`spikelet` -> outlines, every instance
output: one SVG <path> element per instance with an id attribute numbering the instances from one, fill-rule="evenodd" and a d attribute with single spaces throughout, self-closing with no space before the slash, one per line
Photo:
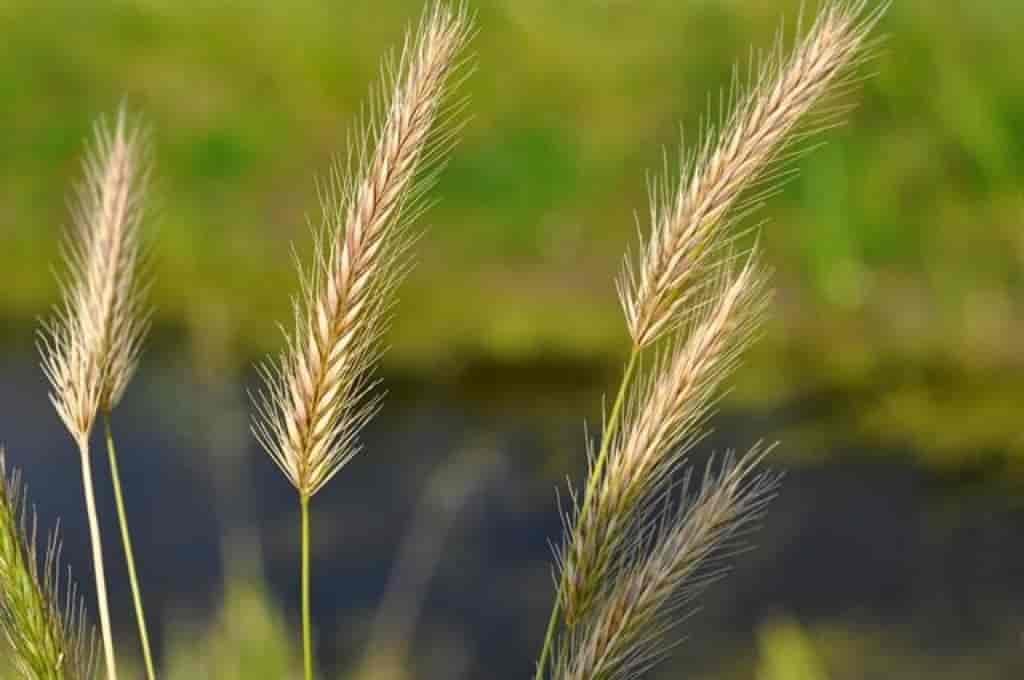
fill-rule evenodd
<path id="1" fill-rule="evenodd" d="M 56 532 L 50 536 L 42 566 L 38 560 L 36 538 L 37 530 L 34 516 L 27 511 L 18 475 L 7 473 L 3 449 L 0 447 L 0 627 L 13 653 L 14 669 L 26 680 L 93 680 L 95 671 L 95 642 L 85 618 L 84 607 L 72 582 L 60 576 L 60 544 Z"/>
<path id="2" fill-rule="evenodd" d="M 884 11 L 887 2 L 868 12 L 866 0 L 852 0 L 830 3 L 822 12 L 807 36 L 788 58 L 784 59 L 781 44 L 752 70 L 750 91 L 737 97 L 735 108 L 720 129 L 709 128 L 673 190 L 666 184 L 656 185 L 652 193 L 650 235 L 636 263 L 627 257 L 618 285 L 631 336 L 637 347 L 649 346 L 673 327 L 681 311 L 693 304 L 704 269 L 718 257 L 726 228 L 776 188 L 780 174 L 779 162 L 784 160 L 790 144 L 802 135 L 793 135 L 796 128 L 819 103 L 842 85 L 853 63 L 863 55 L 868 35 Z M 823 111 L 822 128 L 834 123 L 836 112 Z"/>
<path id="3" fill-rule="evenodd" d="M 437 160 L 447 152 L 453 135 L 447 119 L 454 113 L 446 103 L 446 93 L 460 70 L 459 54 L 469 39 L 469 21 L 464 10 L 437 3 L 427 13 L 419 28 L 408 35 L 397 68 L 385 68 L 385 91 L 382 105 L 358 151 L 354 169 L 336 167 L 323 200 L 323 228 L 315 260 L 295 307 L 295 328 L 278 363 L 264 367 L 264 389 L 257 401 L 259 415 L 253 429 L 266 450 L 302 496 L 309 498 L 322 488 L 357 451 L 356 434 L 375 411 L 376 401 L 367 398 L 380 335 L 384 332 L 392 293 L 408 268 L 407 248 L 414 236 L 408 227 L 422 209 L 424 191 L 430 184 Z"/>
<path id="4" fill-rule="evenodd" d="M 144 165 L 144 140 L 140 128 L 132 124 L 122 108 L 112 132 L 102 121 L 96 128 L 94 145 L 84 164 L 85 178 L 78 188 L 77 201 L 73 211 L 73 227 L 66 240 L 64 251 L 68 272 L 63 283 L 63 300 L 40 334 L 42 365 L 51 385 L 51 400 L 65 425 L 79 444 L 87 439 L 98 413 L 110 411 L 119 401 L 135 369 L 142 341 L 149 323 L 143 311 L 144 290 L 139 281 L 140 255 L 140 229 L 147 172 Z"/>
<path id="5" fill-rule="evenodd" d="M 637 557 L 616 579 L 585 623 L 567 637 L 555 665 L 555 677 L 561 680 L 624 680 L 637 677 L 667 653 L 661 636 L 675 624 L 677 614 L 728 568 L 728 558 L 743 546 L 738 540 L 758 522 L 777 489 L 777 476 L 755 472 L 768 449 L 757 446 L 737 461 L 727 454 L 719 472 L 715 472 L 711 463 L 696 490 L 691 492 L 689 478 L 683 481 L 683 498 L 677 509 L 663 509 L 659 520 L 648 532 L 654 535 L 636 550 Z"/>
<path id="6" fill-rule="evenodd" d="M 617 578 L 617 559 L 629 552 L 629 544 L 646 501 L 661 493 L 693 445 L 704 435 L 703 424 L 717 398 L 720 385 L 726 379 L 753 338 L 766 305 L 765 280 L 752 255 L 737 274 L 723 264 L 715 285 L 705 287 L 704 305 L 690 323 L 690 333 L 682 333 L 665 358 L 656 361 L 649 378 L 636 389 L 594 493 L 586 500 L 588 507 L 578 509 L 565 554 L 561 560 L 566 571 L 565 609 L 566 621 L 571 626 L 584 617 L 603 587 Z"/>

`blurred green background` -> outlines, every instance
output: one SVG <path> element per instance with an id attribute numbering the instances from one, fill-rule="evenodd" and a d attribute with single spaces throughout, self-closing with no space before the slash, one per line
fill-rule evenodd
<path id="1" fill-rule="evenodd" d="M 799 161 L 800 174 L 765 210 L 764 246 L 779 292 L 766 335 L 742 376 L 739 396 L 770 402 L 836 392 L 834 424 L 851 433 L 911 445 L 936 462 L 971 462 L 983 454 L 1024 452 L 1016 415 L 1024 384 L 1021 350 L 1024 197 L 1021 180 L 1024 151 L 1024 52 L 1016 45 L 1021 7 L 1015 0 L 952 3 L 899 0 L 885 18 L 883 47 L 871 63 L 847 126 L 827 135 L 827 145 Z M 228 344 L 224 354 L 243 365 L 281 344 L 275 323 L 288 317 L 288 294 L 296 284 L 288 246 L 307 251 L 307 216 L 316 216 L 314 178 L 341 152 L 385 50 L 396 42 L 418 3 L 389 0 L 334 2 L 43 2 L 6 2 L 0 10 L 6 53 L 0 65 L 0 188 L 1 269 L 6 281 L 0 312 L 5 327 L 29 326 L 55 298 L 53 264 L 78 155 L 94 118 L 126 100 L 152 127 L 156 163 L 154 259 L 156 321 L 161 331 Z M 469 362 L 522 365 L 566 359 L 615 366 L 625 338 L 612 284 L 624 249 L 635 238 L 634 215 L 645 212 L 645 173 L 660 167 L 662 151 L 678 148 L 680 126 L 693 135 L 711 97 L 727 83 L 733 61 L 770 44 L 782 16 L 796 17 L 796 1 L 568 2 L 483 0 L 472 5 L 478 17 L 477 73 L 466 85 L 473 115 L 441 181 L 414 276 L 403 291 L 387 366 L 396 371 L 433 374 L 463 371 Z"/>
<path id="2" fill-rule="evenodd" d="M 766 331 L 739 374 L 726 408 L 762 416 L 812 462 L 839 450 L 860 460 L 895 455 L 941 480 L 951 498 L 980 480 L 984 492 L 1014 499 L 1024 479 L 1024 432 L 1019 426 L 1024 380 L 1024 53 L 1019 43 L 1024 7 L 1018 0 L 896 0 L 882 23 L 883 42 L 847 103 L 857 103 L 845 126 L 819 138 L 828 142 L 798 161 L 799 173 L 762 211 L 764 251 L 778 289 Z M 37 317 L 56 301 L 54 267 L 70 189 L 92 121 L 125 101 L 149 125 L 154 148 L 152 255 L 155 358 L 174 356 L 209 380 L 240 380 L 265 353 L 282 347 L 277 322 L 287 319 L 296 281 L 290 247 L 305 257 L 316 208 L 315 181 L 341 152 L 386 52 L 423 4 L 412 0 L 251 2 L 70 2 L 0 2 L 0 263 L 0 344 L 27 363 Z M 733 62 L 769 45 L 784 16 L 791 36 L 798 0 L 477 0 L 476 71 L 465 87 L 472 115 L 438 185 L 414 272 L 402 290 L 383 370 L 391 385 L 435 385 L 491 410 L 544 411 L 540 417 L 595 416 L 600 393 L 612 384 L 627 340 L 613 285 L 625 249 L 635 243 L 636 215 L 646 215 L 646 179 L 679 144 L 680 127 L 692 141 L 709 103 L 728 82 Z M 843 658 L 861 656 L 861 647 L 832 630 L 807 630 L 782 618 L 765 626 L 745 663 L 764 680 L 846 678 Z M 271 637 L 279 633 L 272 605 L 239 585 L 216 630 L 232 640 L 232 611 Z M 567 469 L 558 454 L 541 465 L 558 477 Z M 212 677 L 256 677 L 221 667 Z"/>

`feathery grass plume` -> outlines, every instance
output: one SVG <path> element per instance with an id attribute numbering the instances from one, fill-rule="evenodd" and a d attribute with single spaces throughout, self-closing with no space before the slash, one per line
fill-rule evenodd
<path id="1" fill-rule="evenodd" d="M 72 581 L 60 578 L 60 544 L 56 532 L 48 539 L 44 562 L 39 564 L 36 540 L 37 530 L 35 516 L 27 510 L 19 475 L 7 471 L 3 449 L 0 447 L 0 627 L 13 652 L 14 669 L 26 680 L 92 680 L 95 667 L 95 641 L 86 620 L 84 608 Z"/>
<path id="2" fill-rule="evenodd" d="M 140 254 L 140 231 L 146 175 L 143 133 L 121 109 L 112 132 L 102 121 L 96 126 L 94 146 L 84 162 L 85 180 L 77 187 L 77 202 L 73 208 L 73 227 L 66 238 L 64 252 L 68 273 L 62 287 L 63 301 L 41 334 L 42 364 L 52 387 L 51 400 L 76 442 L 86 442 L 99 412 L 109 412 L 118 403 L 135 369 L 142 341 L 148 326 L 148 316 L 143 312 L 144 288 L 139 284 Z"/>
<path id="3" fill-rule="evenodd" d="M 684 168 L 676 188 L 666 182 L 652 188 L 651 233 L 637 262 L 628 257 L 618 284 L 633 343 L 641 347 L 650 345 L 672 328 L 679 313 L 692 303 L 707 262 L 714 259 L 724 231 L 775 189 L 782 171 L 778 166 L 796 140 L 803 136 L 793 133 L 809 113 L 816 111 L 823 117 L 818 127 L 834 124 L 841 110 L 825 111 L 817 105 L 849 80 L 850 67 L 863 55 L 868 36 L 888 5 L 885 1 L 869 12 L 867 0 L 836 0 L 825 7 L 808 34 L 788 58 L 784 57 L 781 33 L 775 49 L 756 65 L 752 64 L 749 89 L 741 95 L 737 77 L 734 81 L 732 97 L 737 103 L 722 125 L 705 130 L 698 148 Z"/>
<path id="4" fill-rule="evenodd" d="M 658 598 L 685 588 L 689 571 L 670 570 L 672 587 L 646 588 L 674 549 L 692 549 L 692 543 L 680 540 L 685 533 L 682 521 L 651 534 L 660 517 L 650 500 L 667 492 L 689 449 L 704 434 L 703 425 L 721 383 L 748 342 L 765 303 L 761 276 L 754 264 L 756 245 L 740 275 L 730 278 L 730 227 L 773 191 L 783 171 L 779 167 L 795 141 L 811 132 L 797 133 L 798 123 L 817 110 L 822 128 L 833 123 L 840 112 L 820 109 L 820 101 L 847 83 L 852 64 L 864 54 L 868 36 L 888 4 L 884 1 L 871 11 L 866 0 L 833 0 L 824 7 L 809 33 L 787 58 L 783 53 L 781 33 L 775 50 L 751 68 L 751 87 L 743 94 L 735 76 L 732 97 L 737 103 L 720 126 L 706 131 L 675 186 L 667 178 L 651 189 L 651 234 L 636 263 L 628 254 L 617 285 L 633 345 L 615 401 L 604 422 L 600 449 L 592 458 L 582 499 L 574 498 L 566 541 L 559 558 L 560 573 L 557 593 L 534 677 L 542 680 L 557 638 L 562 652 L 556 673 L 564 677 L 621 677 L 643 669 L 649 648 L 639 643 L 660 630 L 644 623 L 657 617 L 639 617 L 637 631 L 617 627 L 624 615 L 622 596 L 650 596 L 646 611 L 662 611 Z M 670 349 L 659 358 L 638 389 L 631 389 L 642 354 L 668 335 Z M 743 509 L 747 495 L 724 495 L 725 503 Z M 710 532 L 711 546 L 724 535 Z M 675 555 L 678 564 L 688 556 Z"/>
<path id="5" fill-rule="evenodd" d="M 323 199 L 323 229 L 317 241 L 316 257 L 295 306 L 295 328 L 278 363 L 264 367 L 264 390 L 257 402 L 258 416 L 253 430 L 269 454 L 299 493 L 301 513 L 302 619 L 305 678 L 311 680 L 313 672 L 309 594 L 309 500 L 358 452 L 357 433 L 376 410 L 377 401 L 368 397 L 372 368 L 380 351 L 378 340 L 386 329 L 393 291 L 409 268 L 408 249 L 415 236 L 409 227 L 424 207 L 424 193 L 432 182 L 438 163 L 450 147 L 456 127 L 447 125 L 458 107 L 448 108 L 446 95 L 460 71 L 460 53 L 469 39 L 471 22 L 464 8 L 438 2 L 428 8 L 419 27 L 408 34 L 397 66 L 386 65 L 382 103 L 372 108 L 370 126 L 347 167 L 336 166 Z"/>
<path id="6" fill-rule="evenodd" d="M 729 557 L 742 548 L 739 539 L 760 520 L 767 504 L 775 495 L 778 479 L 772 474 L 755 472 L 769 448 L 756 446 L 738 461 L 729 453 L 717 474 L 710 462 L 694 493 L 688 477 L 682 483 L 683 497 L 677 509 L 661 508 L 659 517 L 648 531 L 652 536 L 636 549 L 633 562 L 607 586 L 607 592 L 584 625 L 569 634 L 555 664 L 555 677 L 561 680 L 623 680 L 637 677 L 665 655 L 666 647 L 661 636 L 678 621 L 677 614 L 690 605 L 696 596 L 727 571 Z"/>
<path id="7" fill-rule="evenodd" d="M 107 417 L 108 445 L 121 530 L 125 546 L 137 616 L 150 679 L 152 676 L 150 657 L 114 452 L 109 434 L 109 415 L 120 399 L 136 367 L 141 344 L 149 324 L 144 309 L 144 287 L 140 285 L 140 230 L 147 173 L 143 134 L 121 109 L 112 132 L 102 121 L 96 126 L 94 146 L 84 162 L 85 180 L 79 185 L 72 226 L 64 250 L 68 273 L 63 283 L 63 300 L 39 335 L 43 369 L 51 384 L 51 400 L 79 448 L 86 505 L 92 544 L 100 625 L 108 679 L 117 679 L 108 603 L 102 545 L 93 486 L 89 437 L 99 413 Z"/>
<path id="8" fill-rule="evenodd" d="M 672 473 L 682 465 L 689 450 L 704 435 L 703 424 L 717 398 L 719 388 L 753 338 L 767 302 L 764 280 L 752 256 L 735 276 L 727 263 L 721 264 L 716 283 L 705 288 L 708 297 L 670 351 L 656 361 L 646 380 L 639 382 L 632 395 L 620 429 L 609 450 L 606 463 L 596 482 L 595 492 L 585 499 L 586 507 L 577 508 L 561 561 L 567 582 L 564 594 L 565 622 L 571 627 L 586 615 L 596 596 L 619 577 L 620 559 L 629 556 L 633 535 L 643 521 L 643 505 L 671 484 Z"/>
<path id="9" fill-rule="evenodd" d="M 453 112 L 447 110 L 445 93 L 460 68 L 459 55 L 471 32 L 465 10 L 438 3 L 428 10 L 419 28 L 409 33 L 397 67 L 385 67 L 385 86 L 379 119 L 372 119 L 366 138 L 360 141 L 354 170 L 337 165 L 323 200 L 323 228 L 314 263 L 295 306 L 295 328 L 277 365 L 265 367 L 265 390 L 258 404 L 260 414 L 254 429 L 266 450 L 302 496 L 313 497 L 359 449 L 354 439 L 361 425 L 373 414 L 375 403 L 365 398 L 372 367 L 379 353 L 377 342 L 386 325 L 392 292 L 408 269 L 407 249 L 414 236 L 408 228 L 423 207 L 423 193 L 431 182 L 437 160 L 445 154 L 452 140 L 452 128 L 444 125 Z"/>

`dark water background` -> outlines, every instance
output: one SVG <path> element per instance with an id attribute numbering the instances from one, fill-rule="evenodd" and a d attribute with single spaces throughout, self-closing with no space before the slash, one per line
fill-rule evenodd
<path id="1" fill-rule="evenodd" d="M 581 478 L 586 409 L 567 407 L 538 419 L 535 404 L 499 400 L 482 408 L 479 399 L 434 385 L 401 385 L 364 436 L 366 450 L 314 501 L 314 603 L 324 662 L 338 669 L 356 657 L 366 635 L 366 619 L 385 592 L 388 572 L 416 517 L 433 512 L 454 517 L 428 588 L 414 647 L 429 646 L 435 630 L 464 639 L 473 677 L 525 678 L 537 649 L 552 596 L 549 542 L 561 536 L 555 488 L 567 472 Z M 785 462 L 801 456 L 779 455 L 774 466 L 785 469 L 785 483 L 761 530 L 727 582 L 715 586 L 702 601 L 703 611 L 685 626 L 691 642 L 679 652 L 693 664 L 711 663 L 721 645 L 749 646 L 758 623 L 782 614 L 809 624 L 862 625 L 909 634 L 923 654 L 954 656 L 994 645 L 1014 657 L 1014 630 L 1024 631 L 1024 506 L 1010 495 L 937 477 L 905 463 L 900 451 L 831 451 L 827 463 L 795 465 Z M 247 433 L 246 379 L 200 381 L 174 357 L 146 363 L 114 420 L 138 562 L 159 649 L 167 619 L 182 611 L 214 612 L 225 576 L 222 536 L 254 536 L 271 590 L 293 621 L 297 611 L 297 514 L 294 493 Z M 0 439 L 8 446 L 10 463 L 22 468 L 45 527 L 61 518 L 66 556 L 91 601 L 88 548 L 75 449 L 47 403 L 44 382 L 30 357 L 8 358 L 0 373 Z M 133 624 L 120 554 L 103 450 L 96 441 L 98 485 L 116 624 L 127 633 Z M 771 415 L 730 413 L 717 418 L 716 432 L 693 458 L 700 462 L 710 448 L 745 447 L 773 428 Z M 478 479 L 458 507 L 446 506 L 445 483 L 433 502 L 423 500 L 426 488 L 444 466 L 469 470 L 452 478 Z"/>

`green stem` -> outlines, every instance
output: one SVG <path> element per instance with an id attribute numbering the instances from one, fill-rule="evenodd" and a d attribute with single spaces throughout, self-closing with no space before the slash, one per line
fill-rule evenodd
<path id="1" fill-rule="evenodd" d="M 617 432 L 625 399 L 639 360 L 640 348 L 633 346 L 611 411 L 605 424 L 600 448 L 591 470 L 582 503 L 578 522 L 585 522 L 591 497 L 595 492 L 607 461 L 611 446 Z M 552 649 L 562 610 L 562 603 L 567 582 L 563 570 L 548 624 L 540 656 L 537 662 L 535 680 L 542 680 Z"/>
<path id="2" fill-rule="evenodd" d="M 95 500 L 88 440 L 78 441 L 81 458 L 81 465 L 86 508 L 89 526 L 96 584 L 97 602 L 104 653 L 106 670 L 108 680 L 117 680 L 116 664 L 112 637 L 100 530 Z"/>
<path id="3" fill-rule="evenodd" d="M 155 674 L 142 599 L 137 574 L 120 479 L 116 450 L 113 439 L 110 413 L 106 412 L 104 416 L 106 442 L 112 481 L 121 534 L 128 571 L 138 629 L 148 680 L 155 680 Z"/>
<path id="4" fill-rule="evenodd" d="M 302 539 L 301 556 L 301 584 L 303 649 L 305 680 L 313 680 L 312 638 L 310 604 L 310 528 L 309 505 L 309 497 L 302 494 L 300 498 L 301 510 L 301 535 Z"/>

